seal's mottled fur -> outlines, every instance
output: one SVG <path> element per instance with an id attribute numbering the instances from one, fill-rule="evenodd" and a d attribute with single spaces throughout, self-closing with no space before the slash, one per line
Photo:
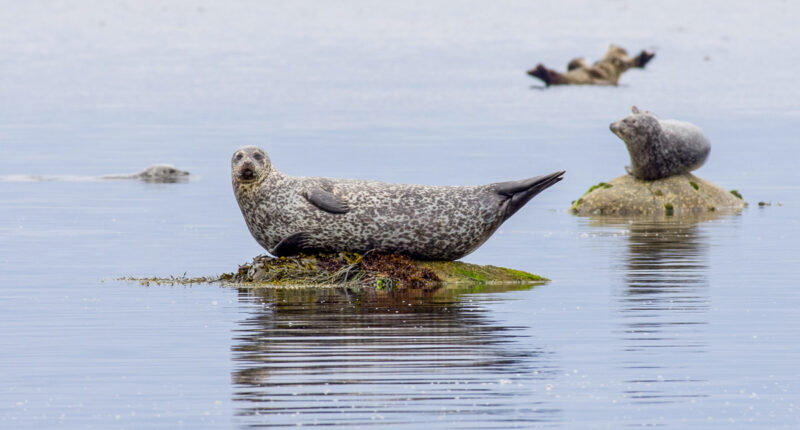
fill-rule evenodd
<path id="1" fill-rule="evenodd" d="M 631 159 L 631 166 L 625 168 L 628 173 L 639 179 L 653 180 L 690 172 L 701 167 L 707 158 L 710 151 L 710 143 L 700 128 L 688 122 L 673 120 L 660 120 L 652 112 L 641 111 L 634 106 L 631 115 L 610 125 L 610 130 L 626 143 Z"/>
<path id="2" fill-rule="evenodd" d="M 302 252 L 373 251 L 402 254 L 422 259 L 453 260 L 465 256 L 484 243 L 501 224 L 538 193 L 559 181 L 563 172 L 517 181 L 478 186 L 433 186 L 392 184 L 372 181 L 288 176 L 278 172 L 262 149 L 250 146 L 237 150 L 232 157 L 232 182 L 235 195 L 250 232 L 259 244 L 275 256 L 290 255 Z"/>

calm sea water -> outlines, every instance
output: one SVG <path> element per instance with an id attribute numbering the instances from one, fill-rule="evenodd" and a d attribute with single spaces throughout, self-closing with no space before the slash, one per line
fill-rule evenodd
<path id="1" fill-rule="evenodd" d="M 159 185 L 125 181 L 0 182 L 0 428 L 222 428 L 320 426 L 407 428 L 797 428 L 800 424 L 800 192 L 798 157 L 800 8 L 796 2 L 402 2 L 168 2 L 78 2 L 15 2 L 4 5 L 0 20 L 0 175 L 89 176 L 137 171 L 152 163 L 172 163 L 196 175 L 189 183 Z M 361 295 L 331 290 L 239 290 L 218 285 L 146 286 L 114 280 L 121 276 L 211 275 L 229 271 L 263 252 L 247 232 L 229 186 L 229 157 L 238 146 L 263 145 L 277 168 L 288 174 L 367 178 L 403 183 L 476 184 L 515 179 L 566 169 L 566 179 L 536 198 L 466 261 L 524 269 L 553 279 L 547 285 L 512 289 L 449 290 L 430 295 Z M 742 213 L 711 219 L 587 219 L 567 214 L 567 206 L 591 185 L 623 174 L 628 155 L 607 124 L 626 115 L 632 105 L 700 125 L 713 143 L 709 161 L 697 174 L 726 188 L 740 190 L 751 205 Z M 523 72 L 541 62 L 559 69 L 575 56 L 600 57 L 610 42 L 658 53 L 646 70 L 628 71 L 617 88 L 542 88 Z"/>

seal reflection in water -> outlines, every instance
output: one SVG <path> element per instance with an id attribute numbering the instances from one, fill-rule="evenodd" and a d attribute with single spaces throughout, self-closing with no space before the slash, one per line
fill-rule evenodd
<path id="1" fill-rule="evenodd" d="M 275 256 L 285 256 L 299 253 L 351 251 L 360 253 L 371 251 L 402 254 L 421 259 L 452 260 L 465 256 L 483 244 L 501 224 L 540 192 L 562 179 L 563 171 L 523 180 L 476 186 L 433 186 L 393 184 L 363 180 L 287 176 L 274 169 L 268 156 L 258 147 L 248 146 L 235 151 L 232 160 L 232 180 L 235 196 L 251 233 L 258 243 Z"/>

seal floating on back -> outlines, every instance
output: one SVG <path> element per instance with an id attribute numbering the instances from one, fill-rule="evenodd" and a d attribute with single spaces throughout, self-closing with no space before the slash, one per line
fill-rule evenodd
<path id="1" fill-rule="evenodd" d="M 287 176 L 276 170 L 265 152 L 257 147 L 249 146 L 237 150 L 232 157 L 232 182 L 235 195 L 249 230 L 258 243 L 276 257 L 301 253 L 351 251 L 360 253 L 371 251 L 402 254 L 421 259 L 452 260 L 465 256 L 483 244 L 502 223 L 539 193 L 562 179 L 563 171 L 524 180 L 477 186 L 431 186 L 394 184 L 363 180 Z"/>
<path id="2" fill-rule="evenodd" d="M 675 120 L 661 120 L 651 112 L 641 111 L 634 106 L 631 115 L 610 125 L 611 131 L 624 141 L 630 154 L 631 166 L 626 166 L 626 171 L 638 179 L 653 180 L 690 172 L 702 166 L 710 153 L 710 143 L 699 127 L 687 122 Z"/>
<path id="3" fill-rule="evenodd" d="M 630 68 L 643 68 L 656 54 L 643 50 L 636 57 L 630 58 L 625 49 L 611 44 L 609 49 L 603 58 L 590 66 L 583 58 L 577 58 L 570 61 L 567 67 L 567 72 L 558 72 L 548 68 L 541 64 L 526 72 L 531 76 L 542 80 L 548 87 L 552 85 L 617 85 L 622 74 Z"/>

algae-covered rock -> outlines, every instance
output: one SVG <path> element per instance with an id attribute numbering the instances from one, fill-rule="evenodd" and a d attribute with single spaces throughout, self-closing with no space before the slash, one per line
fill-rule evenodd
<path id="1" fill-rule="evenodd" d="M 362 254 L 342 252 L 337 254 L 302 255 L 287 257 L 258 256 L 250 263 L 239 266 L 238 271 L 215 277 L 203 277 L 189 278 L 181 277 L 159 278 L 122 278 L 148 284 L 153 283 L 186 284 L 216 282 L 254 286 L 363 286 L 381 289 L 391 289 L 395 288 L 429 290 L 448 284 L 471 285 L 530 285 L 547 281 L 547 279 L 527 272 L 493 266 L 484 266 L 454 261 L 427 261 L 415 260 L 402 255 L 371 253 Z"/>
<path id="2" fill-rule="evenodd" d="M 672 215 L 678 213 L 693 213 L 738 210 L 743 208 L 746 204 L 739 194 L 734 191 L 727 191 L 712 183 L 689 173 L 651 181 L 638 179 L 630 175 L 625 175 L 592 187 L 580 198 L 572 203 L 571 212 L 582 216 L 593 215 Z"/>
<path id="3" fill-rule="evenodd" d="M 363 255 L 345 252 L 336 254 L 303 255 L 277 258 L 266 256 L 257 256 L 251 264 L 242 265 L 236 273 L 221 275 L 220 280 L 241 283 L 253 283 L 287 285 L 335 285 L 348 284 L 369 285 L 379 288 L 413 288 L 417 289 L 434 288 L 443 284 L 463 283 L 468 284 L 516 284 L 542 282 L 547 279 L 526 272 L 492 266 L 483 266 L 455 261 L 427 261 L 415 260 L 402 255 L 371 253 Z"/>

